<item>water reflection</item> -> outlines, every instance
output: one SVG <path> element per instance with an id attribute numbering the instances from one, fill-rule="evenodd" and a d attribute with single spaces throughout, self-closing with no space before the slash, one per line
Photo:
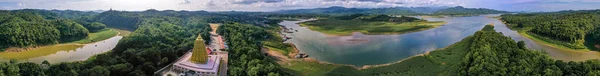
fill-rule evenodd
<path id="1" fill-rule="evenodd" d="M 509 29 L 499 20 L 488 17 L 493 16 L 500 16 L 498 15 L 485 15 L 481 16 L 461 17 L 429 18 L 423 18 L 430 21 L 444 21 L 448 24 L 435 28 L 422 31 L 397 35 L 366 35 L 358 33 L 355 33 L 351 36 L 332 36 L 310 30 L 304 27 L 299 27 L 296 23 L 309 20 L 297 21 L 284 21 L 279 24 L 299 31 L 297 32 L 284 34 L 293 38 L 285 42 L 294 44 L 297 46 L 301 53 L 307 53 L 313 58 L 322 61 L 340 64 L 349 64 L 359 66 L 377 64 L 383 64 L 393 62 L 412 56 L 448 46 L 463 39 L 464 38 L 473 34 L 488 24 L 494 24 L 496 27 L 496 31 L 501 32 L 505 35 L 511 37 L 515 40 L 522 40 L 526 42 L 530 48 L 537 49 L 543 49 L 547 51 L 549 55 L 556 59 L 571 61 L 577 61 L 591 59 L 596 59 L 600 58 L 600 54 L 597 52 L 582 52 L 559 50 L 558 49 L 538 44 L 528 39 L 521 36 L 515 31 Z"/>
<path id="2" fill-rule="evenodd" d="M 322 61 L 343 64 L 350 64 L 360 66 L 374 64 L 381 64 L 393 62 L 412 56 L 436 49 L 445 47 L 473 34 L 491 20 L 484 22 L 474 22 L 480 20 L 486 17 L 478 16 L 475 17 L 440 18 L 426 18 L 431 21 L 445 21 L 448 23 L 440 27 L 418 32 L 409 33 L 398 35 L 366 35 L 358 33 L 355 33 L 351 36 L 330 36 L 314 31 L 310 31 L 308 28 L 300 27 L 294 23 L 303 21 L 285 21 L 280 24 L 290 28 L 296 29 L 299 31 L 287 35 L 294 38 L 286 42 L 295 44 L 301 52 L 309 54 L 313 58 Z"/>
<path id="3" fill-rule="evenodd" d="M 16 59 L 20 61 L 27 61 L 31 62 L 40 63 L 45 60 L 47 60 L 52 63 L 67 62 L 76 61 L 80 61 L 85 60 L 94 55 L 110 51 L 111 50 L 115 47 L 118 42 L 122 37 L 123 36 L 116 36 L 106 40 L 93 43 L 80 45 L 76 44 L 62 44 L 51 46 L 37 48 L 29 51 L 19 52 L 0 52 L 0 61 L 7 61 L 11 59 Z"/>

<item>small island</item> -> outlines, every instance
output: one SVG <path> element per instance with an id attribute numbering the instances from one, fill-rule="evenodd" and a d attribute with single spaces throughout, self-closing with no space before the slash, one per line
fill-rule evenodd
<path id="1" fill-rule="evenodd" d="M 399 34 L 424 30 L 437 27 L 447 23 L 442 21 L 429 21 L 412 17 L 402 16 L 398 17 L 394 17 L 386 15 L 372 15 L 356 14 L 348 15 L 316 20 L 299 23 L 300 26 L 307 27 L 312 30 L 318 31 L 324 33 L 328 35 L 352 35 L 353 32 L 359 32 L 365 34 L 375 35 L 386 34 Z"/>

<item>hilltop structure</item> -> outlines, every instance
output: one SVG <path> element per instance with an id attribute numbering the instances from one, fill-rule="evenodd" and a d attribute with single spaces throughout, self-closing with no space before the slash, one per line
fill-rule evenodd
<path id="1" fill-rule="evenodd" d="M 192 57 L 191 56 L 190 61 L 195 62 L 193 63 L 198 63 L 202 64 L 207 62 L 208 54 L 209 52 L 210 54 L 210 50 L 207 50 L 206 45 L 205 47 L 204 41 L 200 35 L 199 34 L 197 38 L 196 38 L 193 50 Z"/>
<path id="2" fill-rule="evenodd" d="M 204 41 L 199 35 L 195 42 L 194 49 L 193 47 L 192 52 L 188 52 L 173 64 L 172 71 L 181 74 L 179 75 L 194 76 L 217 76 L 218 74 L 220 61 L 221 57 L 218 55 L 213 55 L 211 54 L 211 50 L 205 46 Z"/>

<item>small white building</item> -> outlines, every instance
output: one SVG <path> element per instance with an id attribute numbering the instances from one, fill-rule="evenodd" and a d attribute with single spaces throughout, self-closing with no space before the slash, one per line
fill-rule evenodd
<path id="1" fill-rule="evenodd" d="M 179 74 L 188 74 L 186 73 L 191 72 L 195 73 L 191 76 L 217 76 L 221 57 L 217 55 L 208 55 L 209 59 L 208 57 L 207 63 L 203 64 L 199 63 L 194 63 L 190 61 L 190 59 L 192 56 L 192 52 L 188 52 L 180 59 L 173 64 L 172 71 L 177 73 Z M 188 75 L 187 75 L 185 76 L 190 76 Z M 178 75 L 180 76 L 182 75 Z"/>

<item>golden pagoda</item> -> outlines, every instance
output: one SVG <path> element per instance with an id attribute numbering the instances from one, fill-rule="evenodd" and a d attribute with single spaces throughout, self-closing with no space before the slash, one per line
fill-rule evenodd
<path id="1" fill-rule="evenodd" d="M 208 55 L 204 42 L 204 41 L 200 35 L 199 34 L 195 41 L 193 49 L 192 55 L 190 59 L 191 62 L 196 63 L 204 64 L 207 63 Z"/>

